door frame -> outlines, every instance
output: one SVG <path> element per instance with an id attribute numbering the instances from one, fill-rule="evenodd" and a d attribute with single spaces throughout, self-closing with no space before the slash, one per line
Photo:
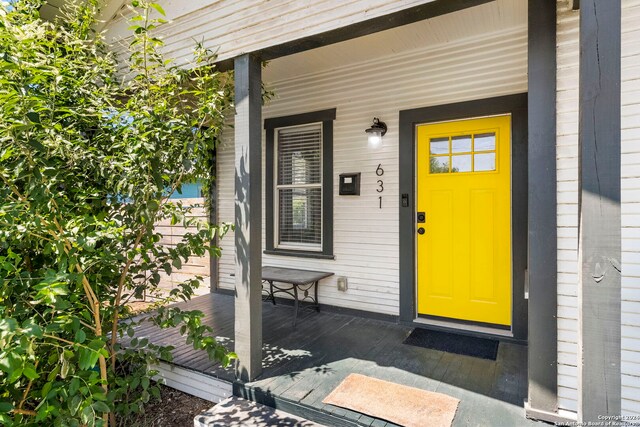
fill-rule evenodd
<path id="1" fill-rule="evenodd" d="M 511 331 L 513 340 L 526 342 L 528 327 L 528 309 L 525 297 L 525 287 L 527 262 L 528 192 L 528 182 L 527 93 L 519 94 L 399 111 L 399 193 L 400 201 L 399 206 L 400 315 L 400 322 L 414 326 L 441 329 L 443 326 L 432 326 L 417 322 L 416 267 L 415 199 L 416 143 L 415 125 L 421 124 L 503 114 L 510 114 L 512 119 L 511 128 L 511 160 L 512 274 L 512 322 Z M 479 334 L 470 327 L 468 332 L 462 329 L 462 333 Z M 505 339 L 501 334 L 496 338 Z"/>

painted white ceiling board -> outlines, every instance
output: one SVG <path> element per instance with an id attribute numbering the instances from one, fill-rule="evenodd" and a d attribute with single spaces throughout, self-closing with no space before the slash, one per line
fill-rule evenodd
<path id="1" fill-rule="evenodd" d="M 450 42 L 463 41 L 501 30 L 507 32 L 515 28 L 527 26 L 527 2 L 522 0 L 498 0 L 466 10 L 459 11 L 358 38 L 272 60 L 264 72 L 264 79 L 269 82 L 286 80 L 301 75 L 344 67 L 349 64 L 370 61 L 372 68 L 376 66 L 375 60 L 403 52 L 411 51 Z M 399 70 L 403 66 L 399 63 Z"/>

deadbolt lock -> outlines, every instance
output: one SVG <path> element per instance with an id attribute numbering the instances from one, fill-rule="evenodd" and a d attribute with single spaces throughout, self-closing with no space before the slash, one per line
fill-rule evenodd
<path id="1" fill-rule="evenodd" d="M 417 212 L 417 223 L 425 223 L 426 221 L 426 216 L 425 212 Z"/>

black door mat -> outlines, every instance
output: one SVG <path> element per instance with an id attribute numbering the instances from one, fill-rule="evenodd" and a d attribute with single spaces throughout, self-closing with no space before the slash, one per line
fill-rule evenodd
<path id="1" fill-rule="evenodd" d="M 499 342 L 497 340 L 467 336 L 437 331 L 425 329 L 415 328 L 411 333 L 402 343 L 406 344 L 436 350 L 475 357 L 492 360 L 496 360 Z"/>

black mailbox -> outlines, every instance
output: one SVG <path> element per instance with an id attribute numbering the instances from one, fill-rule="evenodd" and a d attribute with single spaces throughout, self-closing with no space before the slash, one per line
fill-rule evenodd
<path id="1" fill-rule="evenodd" d="M 339 195 L 360 195 L 360 179 L 361 173 L 345 173 L 339 175 Z"/>

